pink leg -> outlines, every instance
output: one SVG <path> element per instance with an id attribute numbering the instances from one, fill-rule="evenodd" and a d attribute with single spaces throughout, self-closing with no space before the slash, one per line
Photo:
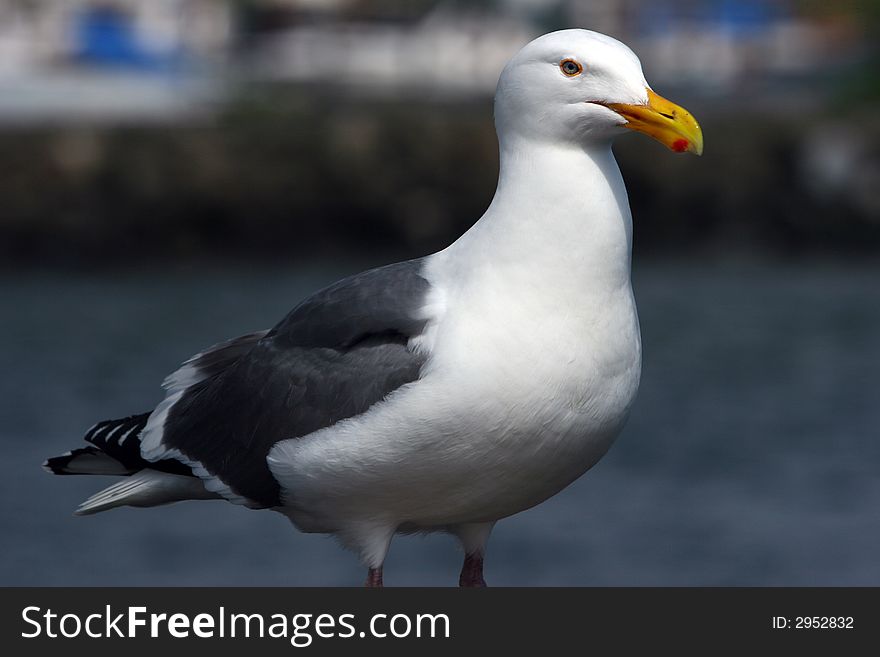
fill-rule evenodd
<path id="1" fill-rule="evenodd" d="M 364 587 L 373 588 L 383 587 L 383 570 L 381 566 L 377 568 L 369 568 L 367 579 Z"/>
<path id="2" fill-rule="evenodd" d="M 482 554 L 477 552 L 466 554 L 460 576 L 459 587 L 486 587 L 487 585 L 483 577 L 483 558 Z"/>

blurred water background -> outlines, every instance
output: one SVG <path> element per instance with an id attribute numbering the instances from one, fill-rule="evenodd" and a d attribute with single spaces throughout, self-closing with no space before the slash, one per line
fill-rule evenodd
<path id="1" fill-rule="evenodd" d="M 635 413 L 611 453 L 588 475 L 548 503 L 500 523 L 490 544 L 486 579 L 499 585 L 880 585 L 880 408 L 876 383 L 880 352 L 880 84 L 877 2 L 595 0 L 376 1 L 340 0 L 125 0 L 56 2 L 0 0 L 0 368 L 0 435 L 7 463 L 0 484 L 0 585 L 229 584 L 359 584 L 362 569 L 327 538 L 299 534 L 280 516 L 213 501 L 73 518 L 71 509 L 105 482 L 88 478 L 51 478 L 38 467 L 45 457 L 71 448 L 94 421 L 149 409 L 160 399 L 159 381 L 181 361 L 210 343 L 273 324 L 303 296 L 345 274 L 442 248 L 480 216 L 494 191 L 497 157 L 491 117 L 491 94 L 503 61 L 532 37 L 555 28 L 583 26 L 620 37 L 638 52 L 654 89 L 693 111 L 705 129 L 704 157 L 676 157 L 644 138 L 629 136 L 616 145 L 635 216 L 634 276 L 645 348 L 643 383 Z M 387 584 L 455 584 L 460 557 L 450 538 L 397 538 L 387 564 Z"/>

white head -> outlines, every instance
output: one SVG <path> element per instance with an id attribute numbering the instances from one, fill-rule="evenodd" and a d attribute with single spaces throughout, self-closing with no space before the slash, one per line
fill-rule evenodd
<path id="1" fill-rule="evenodd" d="M 608 142 L 627 128 L 644 132 L 676 151 L 702 152 L 702 134 L 697 123 L 688 112 L 654 93 L 645 79 L 638 57 L 625 44 L 602 34 L 582 29 L 569 29 L 546 34 L 527 44 L 506 65 L 500 77 L 495 98 L 496 127 L 501 141 L 513 136 L 553 143 L 582 145 L 591 142 Z"/>

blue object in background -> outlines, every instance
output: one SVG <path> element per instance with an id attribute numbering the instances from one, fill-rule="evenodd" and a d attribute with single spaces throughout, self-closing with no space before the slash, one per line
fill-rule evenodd
<path id="1" fill-rule="evenodd" d="M 720 28 L 728 33 L 738 37 L 747 37 L 763 31 L 789 16 L 787 0 L 701 0 L 684 4 L 667 0 L 657 0 L 643 7 L 640 14 L 639 21 L 640 31 L 644 34 L 670 33 L 684 19 Z"/>
<path id="2" fill-rule="evenodd" d="M 720 25 L 729 32 L 738 36 L 748 36 L 765 30 L 786 16 L 782 1 L 770 2 L 763 0 L 713 0 L 710 4 L 710 20 Z"/>
<path id="3" fill-rule="evenodd" d="M 157 53 L 148 51 L 139 41 L 132 19 L 127 13 L 111 7 L 94 7 L 84 10 L 77 20 L 75 30 L 77 46 L 75 52 L 78 61 L 95 66 L 156 71 L 169 69 L 178 63 L 181 57 L 180 52 Z"/>

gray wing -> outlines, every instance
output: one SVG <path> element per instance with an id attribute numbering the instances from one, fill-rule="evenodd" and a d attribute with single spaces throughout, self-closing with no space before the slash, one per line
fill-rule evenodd
<path id="1" fill-rule="evenodd" d="M 197 357 L 184 365 L 192 370 L 185 376 L 169 377 L 169 397 L 154 412 L 144 436 L 143 454 L 150 462 L 171 456 L 189 465 L 214 490 L 251 506 L 268 507 L 279 505 L 280 487 L 268 469 L 265 457 L 276 442 L 305 435 L 361 413 L 399 387 L 417 379 L 425 358 L 407 348 L 410 338 L 421 333 L 427 320 L 420 316 L 430 284 L 420 275 L 422 260 L 414 260 L 375 269 L 347 278 L 307 298 L 270 331 L 227 343 L 233 352 L 230 358 L 214 352 L 203 370 Z"/>

